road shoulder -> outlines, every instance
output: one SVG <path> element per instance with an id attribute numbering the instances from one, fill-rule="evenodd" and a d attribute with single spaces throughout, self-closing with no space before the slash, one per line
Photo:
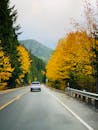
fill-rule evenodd
<path id="1" fill-rule="evenodd" d="M 67 106 L 68 106 L 69 110 L 70 109 L 75 113 L 87 123 L 92 127 L 95 129 L 93 130 L 98 130 L 98 111 L 95 111 L 97 110 L 93 107 L 89 105 L 87 105 L 87 104 L 77 100 L 69 96 L 64 92 L 60 90 L 60 91 L 56 89 L 50 88 L 48 86 L 49 91 L 58 98 Z"/>

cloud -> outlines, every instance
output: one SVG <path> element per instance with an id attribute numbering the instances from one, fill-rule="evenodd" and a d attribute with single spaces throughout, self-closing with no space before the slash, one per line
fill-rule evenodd
<path id="1" fill-rule="evenodd" d="M 78 20 L 80 20 L 81 16 L 82 6 L 82 0 L 11 0 L 11 4 L 15 4 L 19 14 L 18 23 L 20 23 L 22 28 L 23 34 L 19 37 L 20 39 L 33 38 L 41 42 L 50 46 L 50 47 L 54 47 L 57 41 L 58 40 L 64 36 L 69 29 L 70 31 L 70 18 L 72 18 L 72 17 Z"/>

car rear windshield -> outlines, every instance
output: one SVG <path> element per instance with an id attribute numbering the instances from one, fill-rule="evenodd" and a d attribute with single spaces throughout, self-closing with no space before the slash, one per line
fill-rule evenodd
<path id="1" fill-rule="evenodd" d="M 32 84 L 41 84 L 38 82 L 32 82 Z"/>

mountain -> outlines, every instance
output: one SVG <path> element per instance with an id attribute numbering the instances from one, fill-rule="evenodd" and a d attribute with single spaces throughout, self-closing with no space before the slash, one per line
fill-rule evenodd
<path id="1" fill-rule="evenodd" d="M 21 44 L 25 46 L 29 51 L 31 51 L 32 54 L 45 61 L 46 62 L 47 62 L 50 56 L 53 51 L 53 50 L 47 47 L 35 40 L 21 40 L 20 43 Z"/>

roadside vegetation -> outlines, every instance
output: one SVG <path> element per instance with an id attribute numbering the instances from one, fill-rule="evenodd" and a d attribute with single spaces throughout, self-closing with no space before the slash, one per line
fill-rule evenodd
<path id="1" fill-rule="evenodd" d="M 21 25 L 16 25 L 17 15 L 17 10 L 15 10 L 15 6 L 11 7 L 8 5 L 10 5 L 10 1 L 8 0 L 0 0 L 0 90 L 2 89 L 19 87 L 30 83 L 34 80 L 38 80 L 39 78 L 40 82 L 46 81 L 45 80 L 45 73 L 43 73 L 41 72 L 45 72 L 45 63 L 41 60 L 34 56 L 22 45 L 21 46 L 18 40 L 18 35 L 22 34 L 19 32 L 20 26 Z M 39 76 L 38 74 L 39 72 Z"/>
<path id="2" fill-rule="evenodd" d="M 57 46 L 50 59 L 46 67 L 46 76 L 48 80 L 48 84 L 49 86 L 64 90 L 66 87 L 70 87 L 83 90 L 85 89 L 87 91 L 93 92 L 97 91 L 95 89 L 96 69 L 95 67 L 96 65 L 96 55 L 98 52 L 98 41 L 93 38 L 92 36 L 92 32 L 97 29 L 98 29 L 98 16 L 97 12 L 98 6 L 96 2 L 96 8 L 92 7 L 91 3 L 87 0 L 85 0 L 83 4 L 84 4 L 84 17 L 82 18 L 84 21 L 83 23 L 79 23 L 72 19 L 72 24 L 74 27 L 74 31 L 70 32 L 63 38 L 59 40 Z"/>

